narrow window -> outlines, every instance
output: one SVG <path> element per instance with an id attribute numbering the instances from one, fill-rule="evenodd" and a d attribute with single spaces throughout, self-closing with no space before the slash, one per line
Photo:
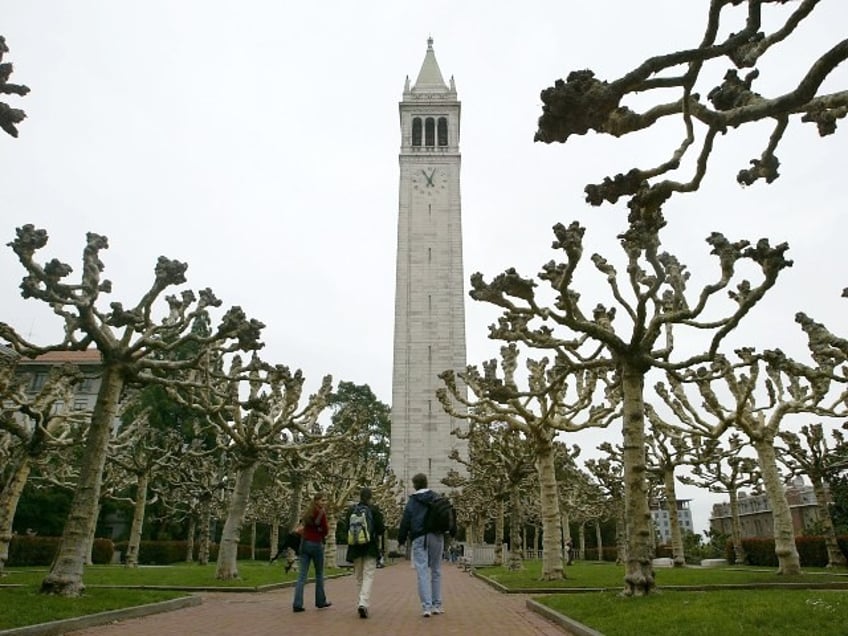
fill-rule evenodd
<path id="1" fill-rule="evenodd" d="M 425 146 L 435 146 L 435 123 L 434 118 L 430 117 L 425 119 Z"/>
<path id="2" fill-rule="evenodd" d="M 422 124 L 420 118 L 417 117 L 413 119 L 412 126 L 412 146 L 421 146 L 422 136 Z"/>
<path id="3" fill-rule="evenodd" d="M 447 118 L 441 116 L 438 120 L 438 146 L 448 146 L 448 139 Z"/>
<path id="4" fill-rule="evenodd" d="M 432 248 L 428 248 L 428 263 L 432 262 Z"/>

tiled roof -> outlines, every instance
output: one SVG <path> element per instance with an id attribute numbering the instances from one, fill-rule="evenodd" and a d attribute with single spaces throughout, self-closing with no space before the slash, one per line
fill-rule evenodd
<path id="1" fill-rule="evenodd" d="M 33 359 L 23 359 L 18 363 L 22 365 L 31 364 L 57 364 L 67 362 L 78 364 L 99 364 L 101 360 L 100 352 L 96 349 L 90 349 L 82 351 L 53 351 L 40 355 Z"/>

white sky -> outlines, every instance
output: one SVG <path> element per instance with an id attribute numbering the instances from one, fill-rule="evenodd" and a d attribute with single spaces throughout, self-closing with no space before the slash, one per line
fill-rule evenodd
<path id="1" fill-rule="evenodd" d="M 619 140 L 591 135 L 550 146 L 532 142 L 541 106 L 539 92 L 572 70 L 592 68 L 601 79 L 615 80 L 647 57 L 697 45 L 702 35 L 708 0 L 596 0 L 581 3 L 527 0 L 519 5 L 479 0 L 413 2 L 296 2 L 198 0 L 127 2 L 100 0 L 18 0 L 4 5 L 2 27 L 15 69 L 11 81 L 29 85 L 30 96 L 4 100 L 28 112 L 17 140 L 0 135 L 2 244 L 14 239 L 14 228 L 28 222 L 47 229 L 51 239 L 40 259 L 59 258 L 78 268 L 87 230 L 108 236 L 111 248 L 101 256 L 114 289 L 111 299 L 133 306 L 150 284 L 159 254 L 189 262 L 189 288 L 211 287 L 227 306 L 237 304 L 266 324 L 264 358 L 303 370 L 313 390 L 323 374 L 371 386 L 381 400 L 390 403 L 399 147 L 398 106 L 406 75 L 415 81 L 430 35 L 445 80 L 454 75 L 462 107 L 461 147 L 465 278 L 480 270 L 489 279 L 511 265 L 530 276 L 553 257 L 551 225 L 576 220 L 587 226 L 586 253 L 598 251 L 622 268 L 615 235 L 625 227 L 623 205 L 591 208 L 583 201 L 583 185 L 636 166 L 644 168 L 663 162 L 683 137 L 679 121 Z M 668 206 L 664 246 L 689 266 L 696 281 L 716 274 L 703 239 L 714 229 L 733 239 L 789 241 L 795 265 L 745 324 L 739 341 L 803 354 L 804 342 L 792 316 L 801 309 L 837 329 L 845 315 L 844 219 L 845 119 L 837 134 L 820 140 L 814 126 L 794 120 L 779 151 L 781 179 L 769 186 L 738 187 L 734 175 L 762 152 L 772 129 L 753 125 L 718 139 L 708 175 L 697 194 L 675 197 Z M 848 6 L 843 0 L 826 0 L 779 51 L 767 57 L 754 89 L 769 97 L 790 90 L 812 60 L 845 36 Z M 0 250 L 0 318 L 39 344 L 55 341 L 62 325 L 34 301 L 23 302 L 17 290 L 23 271 L 9 248 Z M 498 345 L 487 340 L 487 327 L 498 313 L 467 300 L 468 361 L 476 363 L 495 355 Z M 710 504 L 723 497 L 681 487 L 681 496 L 692 497 L 696 531 L 707 528 Z M 598 277 L 587 270 L 586 303 L 611 302 Z M 827 92 L 846 88 L 846 68 L 839 69 L 824 85 Z M 575 439 L 588 457 L 604 434 Z M 736 8 L 722 32 L 741 30 L 743 14 Z M 724 61 L 710 71 L 718 79 L 728 67 Z M 768 7 L 766 14 L 785 14 L 787 7 Z"/>

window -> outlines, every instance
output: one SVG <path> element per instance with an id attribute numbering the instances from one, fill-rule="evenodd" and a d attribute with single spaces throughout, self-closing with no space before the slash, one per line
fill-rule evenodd
<path id="1" fill-rule="evenodd" d="M 412 120 L 412 146 L 421 146 L 422 140 L 422 123 L 420 118 L 417 117 Z"/>
<path id="2" fill-rule="evenodd" d="M 35 373 L 32 378 L 30 386 L 30 390 L 37 391 L 41 389 L 44 385 L 46 380 L 47 374 L 45 373 Z"/>
<path id="3" fill-rule="evenodd" d="M 438 146 L 448 146 L 448 139 L 447 118 L 441 116 L 438 120 Z"/>
<path id="4" fill-rule="evenodd" d="M 435 121 L 432 117 L 428 117 L 425 121 L 425 146 L 435 146 Z"/>

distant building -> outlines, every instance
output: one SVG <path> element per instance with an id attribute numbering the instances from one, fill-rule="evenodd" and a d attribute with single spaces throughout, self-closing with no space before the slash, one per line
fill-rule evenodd
<path id="1" fill-rule="evenodd" d="M 774 528 L 772 511 L 767 494 L 748 494 L 741 491 L 738 496 L 739 506 L 739 518 L 742 537 L 772 537 Z M 812 485 L 805 484 L 802 477 L 795 477 L 786 486 L 785 495 L 791 511 L 794 533 L 802 536 L 807 529 L 816 524 L 820 520 L 818 504 Z M 726 535 L 731 535 L 732 521 L 729 501 L 713 505 L 710 522 L 711 529 Z"/>
<path id="2" fill-rule="evenodd" d="M 653 500 L 650 505 L 652 518 L 659 543 L 667 544 L 671 542 L 671 526 L 670 517 L 665 501 L 657 500 Z M 689 506 L 690 499 L 677 499 L 676 505 L 679 524 L 683 534 L 694 532 L 692 520 L 691 510 Z"/>

